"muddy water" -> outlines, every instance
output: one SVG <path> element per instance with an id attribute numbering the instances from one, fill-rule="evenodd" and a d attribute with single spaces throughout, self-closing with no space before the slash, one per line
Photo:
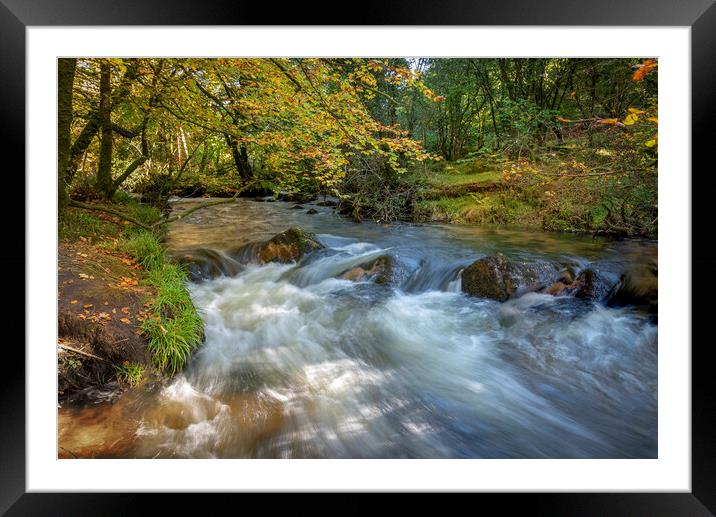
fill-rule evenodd
<path id="1" fill-rule="evenodd" d="M 372 458 L 657 457 L 657 326 L 633 308 L 609 308 L 595 302 L 530 293 L 504 303 L 470 297 L 460 292 L 460 270 L 476 258 L 499 251 L 515 259 L 556 261 L 578 270 L 589 265 L 615 281 L 624 269 L 656 261 L 655 243 L 613 242 L 585 237 L 464 226 L 356 224 L 337 217 L 330 208 L 317 208 L 319 213 L 311 216 L 287 203 L 242 202 L 208 208 L 174 224 L 167 239 L 170 252 L 178 254 L 204 247 L 230 260 L 241 244 L 269 237 L 293 225 L 314 232 L 327 248 L 296 264 L 247 265 L 239 274 L 190 285 L 191 294 L 205 321 L 206 341 L 184 372 L 166 385 L 138 389 L 123 396 L 118 402 L 84 409 L 60 410 L 60 444 L 74 454 L 103 457 L 274 458 Z M 395 282 L 381 285 L 335 278 L 344 270 L 381 255 L 390 255 L 396 263 Z M 186 201 L 175 207 L 184 210 L 196 201 Z"/>

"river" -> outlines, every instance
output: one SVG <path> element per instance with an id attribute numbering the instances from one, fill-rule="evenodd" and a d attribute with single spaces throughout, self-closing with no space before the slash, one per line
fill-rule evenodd
<path id="1" fill-rule="evenodd" d="M 195 353 L 185 371 L 163 386 L 128 392 L 116 402 L 78 410 L 61 409 L 61 428 L 76 442 L 101 439 L 105 447 L 102 457 L 178 458 L 655 458 L 657 454 L 657 325 L 633 308 L 610 308 L 594 301 L 532 293 L 502 303 L 466 295 L 460 291 L 460 270 L 477 258 L 499 252 L 519 260 L 546 260 L 570 265 L 576 270 L 589 266 L 616 281 L 624 268 L 656 260 L 657 243 L 600 239 L 582 236 L 464 226 L 354 223 L 321 206 L 312 216 L 288 203 L 241 200 L 199 211 L 172 224 L 166 245 L 175 256 L 199 248 L 211 250 L 235 274 L 190 284 L 190 293 L 205 323 L 206 343 Z M 243 244 L 268 238 L 294 225 L 314 233 L 326 247 L 296 264 L 241 265 L 232 259 Z M 393 282 L 382 284 L 336 278 L 343 271 L 377 256 L 390 255 L 396 264 Z M 174 205 L 181 211 L 198 201 L 186 200 Z"/>

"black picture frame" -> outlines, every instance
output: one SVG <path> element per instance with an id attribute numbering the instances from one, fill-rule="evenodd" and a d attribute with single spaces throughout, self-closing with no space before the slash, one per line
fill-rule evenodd
<path id="1" fill-rule="evenodd" d="M 716 7 L 713 0 L 652 1 L 640 0 L 599 1 L 569 0 L 543 0 L 539 2 L 512 0 L 454 0 L 442 2 L 419 0 L 386 3 L 364 0 L 349 14 L 342 14 L 336 5 L 291 3 L 246 2 L 239 0 L 123 0 L 119 2 L 71 0 L 0 0 L 0 96 L 2 100 L 0 140 L 4 155 L 19 157 L 15 170 L 24 170 L 25 129 L 25 30 L 27 26 L 102 25 L 412 25 L 690 26 L 692 41 L 692 272 L 699 275 L 698 289 L 692 289 L 692 303 L 692 492 L 684 493 L 480 494 L 499 503 L 504 510 L 523 505 L 532 512 L 558 515 L 716 515 L 716 464 L 715 385 L 708 354 L 712 344 L 706 325 L 713 309 L 704 298 L 713 291 L 716 268 L 716 252 L 710 242 L 712 232 L 709 211 L 714 182 L 710 154 L 716 137 L 714 99 L 716 88 Z M 1 433 L 0 448 L 0 511 L 10 515 L 42 515 L 127 514 L 145 506 L 148 495 L 128 494 L 25 493 L 25 367 L 25 354 L 18 345 L 3 353 L 3 361 L 13 367 L 3 369 L 3 388 L 0 392 Z M 15 222 L 5 235 L 15 245 L 3 247 L 0 259 L 5 271 L 26 271 L 24 249 L 25 227 Z M 159 495 L 164 512 L 188 508 L 185 494 Z M 24 177 L 17 173 L 5 180 L 22 201 L 25 197 Z M 13 274 L 7 291 L 21 293 L 20 276 Z M 209 494 L 212 506 L 224 503 L 228 495 Z M 667 343 L 663 346 L 687 346 L 691 343 Z M 347 505 L 354 511 L 361 508 L 359 502 Z M 686 271 L 683 281 L 694 284 Z M 674 171 L 687 177 L 690 171 Z"/>

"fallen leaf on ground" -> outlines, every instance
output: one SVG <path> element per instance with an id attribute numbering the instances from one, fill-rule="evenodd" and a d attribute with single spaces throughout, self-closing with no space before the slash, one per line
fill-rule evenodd
<path id="1" fill-rule="evenodd" d="M 71 302 L 69 303 L 73 304 L 77 304 L 78 302 L 78 300 L 71 300 Z"/>
<path id="2" fill-rule="evenodd" d="M 85 308 L 85 309 L 93 307 L 93 304 L 89 303 L 91 304 L 85 304 L 84 303 L 83 308 Z"/>
<path id="3" fill-rule="evenodd" d="M 123 307 L 119 310 L 124 314 L 129 314 L 130 312 L 130 308 L 125 306 L 126 307 Z"/>
<path id="4" fill-rule="evenodd" d="M 131 323 L 131 320 L 127 318 L 120 318 L 120 320 L 122 323 L 129 324 Z"/>

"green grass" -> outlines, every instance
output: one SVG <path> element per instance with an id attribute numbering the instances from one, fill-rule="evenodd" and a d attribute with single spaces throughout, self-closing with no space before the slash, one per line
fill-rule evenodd
<path id="1" fill-rule="evenodd" d="M 471 173 L 453 173 L 449 170 L 444 173 L 435 176 L 431 178 L 431 182 L 435 187 L 446 186 L 453 186 L 466 184 L 494 182 L 500 181 L 502 177 L 502 172 L 495 170 L 487 170 Z"/>
<path id="2" fill-rule="evenodd" d="M 162 266 L 165 260 L 164 251 L 162 246 L 157 237 L 151 232 L 145 230 L 141 230 L 136 232 L 132 235 L 121 240 L 117 245 L 118 249 L 131 255 L 143 266 L 150 272 Z"/>
<path id="3" fill-rule="evenodd" d="M 475 193 L 457 197 L 445 197 L 432 200 L 426 200 L 416 203 L 415 211 L 417 221 L 440 221 L 454 223 L 472 223 L 490 225 L 536 225 L 539 221 L 536 217 L 536 207 L 527 202 L 507 197 L 498 192 L 480 194 Z"/>
<path id="4" fill-rule="evenodd" d="M 156 294 L 151 304 L 153 317 L 144 321 L 141 329 L 149 338 L 148 348 L 152 356 L 153 365 L 158 369 L 173 375 L 184 367 L 193 349 L 201 343 L 203 336 L 203 322 L 199 316 L 186 288 L 187 276 L 186 271 L 178 264 L 167 262 L 157 237 L 153 233 L 145 232 L 129 239 L 135 244 L 141 242 L 141 246 L 134 247 L 135 257 L 141 263 L 147 263 L 148 274 L 146 282 L 155 288 Z"/>
<path id="5" fill-rule="evenodd" d="M 122 365 L 116 367 L 117 371 L 117 377 L 119 381 L 131 387 L 134 387 L 140 384 L 144 375 L 144 367 L 139 364 L 126 362 Z"/>
<path id="6" fill-rule="evenodd" d="M 149 337 L 148 349 L 151 353 L 154 366 L 173 375 L 184 367 L 193 349 L 197 346 L 201 339 L 203 324 L 193 307 L 182 310 L 171 318 L 147 319 L 143 324 L 142 329 Z"/>
<path id="7" fill-rule="evenodd" d="M 82 237 L 102 238 L 112 233 L 116 229 L 115 225 L 92 214 L 77 210 L 69 210 L 68 208 L 64 218 L 59 221 L 58 231 L 60 240 L 75 241 Z"/>

